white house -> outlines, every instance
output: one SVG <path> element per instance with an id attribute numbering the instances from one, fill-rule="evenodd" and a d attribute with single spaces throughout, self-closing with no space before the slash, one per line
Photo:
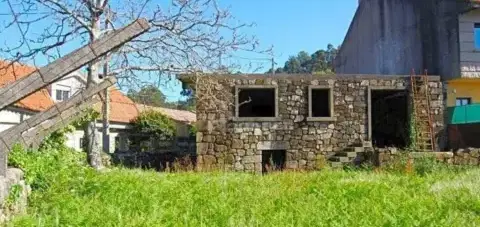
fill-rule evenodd
<path id="1" fill-rule="evenodd" d="M 47 109 L 56 103 L 69 99 L 73 95 L 85 87 L 85 75 L 79 72 L 75 72 L 58 81 L 26 97 L 13 105 L 8 107 L 0 112 L 0 131 L 7 129 L 19 123 L 37 113 Z M 110 152 L 117 150 L 124 151 L 128 150 L 128 131 L 131 121 L 138 116 L 141 111 L 146 108 L 151 108 L 136 104 L 119 90 L 115 88 L 110 91 Z M 177 135 L 182 136 L 188 136 L 188 130 L 186 130 L 186 125 L 195 122 L 195 114 L 188 111 L 174 110 L 162 108 L 153 108 L 157 111 L 160 111 L 177 122 Z M 4 70 L 0 70 L 0 87 L 1 87 L 33 72 L 36 68 L 25 65 L 16 64 Z M 67 146 L 80 150 L 84 134 L 82 130 L 77 130 L 67 136 Z M 96 124 L 99 130 L 97 135 L 98 141 L 102 142 L 102 124 L 100 121 Z M 0 61 L 0 66 L 7 63 Z"/>

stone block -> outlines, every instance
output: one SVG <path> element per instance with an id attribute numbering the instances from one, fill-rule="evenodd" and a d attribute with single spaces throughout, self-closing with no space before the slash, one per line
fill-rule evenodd
<path id="1" fill-rule="evenodd" d="M 202 155 L 207 154 L 209 145 L 208 143 L 197 143 L 197 154 Z"/>
<path id="2" fill-rule="evenodd" d="M 6 172 L 6 178 L 12 180 L 14 182 L 20 182 L 24 177 L 24 173 L 21 169 L 15 168 L 8 168 Z"/>
<path id="3" fill-rule="evenodd" d="M 244 156 L 242 160 L 244 164 L 251 163 L 255 163 L 256 161 L 256 160 L 255 156 L 251 155 L 247 155 L 249 156 Z"/>
<path id="4" fill-rule="evenodd" d="M 245 171 L 251 173 L 255 172 L 255 166 L 252 162 L 251 164 L 247 164 L 243 165 L 245 166 Z"/>
<path id="5" fill-rule="evenodd" d="M 233 139 L 232 144 L 232 148 L 235 149 L 242 149 L 243 147 L 243 141 L 239 139 Z"/>
<path id="6" fill-rule="evenodd" d="M 217 164 L 217 160 L 215 156 L 209 155 L 204 155 L 203 158 L 203 164 L 207 166 L 211 166 Z"/>
<path id="7" fill-rule="evenodd" d="M 290 169 L 298 169 L 298 161 L 287 161 L 285 165 L 285 168 Z"/>
<path id="8" fill-rule="evenodd" d="M 286 141 L 264 141 L 262 142 L 258 142 L 256 148 L 259 150 L 285 150 L 289 149 L 289 143 Z"/>

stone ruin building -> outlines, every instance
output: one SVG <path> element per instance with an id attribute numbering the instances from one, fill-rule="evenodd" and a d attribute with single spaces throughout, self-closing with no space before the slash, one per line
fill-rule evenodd
<path id="1" fill-rule="evenodd" d="M 410 76 L 364 75 L 339 75 L 335 76 L 315 75 L 213 75 L 203 76 L 181 75 L 179 79 L 195 88 L 197 98 L 197 165 L 201 168 L 218 168 L 235 171 L 264 172 L 270 168 L 291 170 L 296 169 L 310 170 L 320 168 L 324 165 L 334 165 L 350 162 L 366 147 L 408 147 L 411 115 L 410 86 Z M 441 141 L 443 124 L 443 103 L 442 84 L 438 76 L 430 76 L 428 84 L 431 103 L 430 107 L 433 121 L 437 144 Z"/>

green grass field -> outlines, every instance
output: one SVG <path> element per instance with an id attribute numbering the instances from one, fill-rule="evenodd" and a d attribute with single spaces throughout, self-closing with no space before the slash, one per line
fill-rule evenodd
<path id="1" fill-rule="evenodd" d="M 13 154 L 11 163 L 25 169 L 27 173 L 27 180 L 32 184 L 33 190 L 30 200 L 28 215 L 17 218 L 8 224 L 15 226 L 473 226 L 480 225 L 480 170 L 471 169 L 461 170 L 438 169 L 433 173 L 408 175 L 391 172 L 355 171 L 325 171 L 306 173 L 288 172 L 263 176 L 234 173 L 158 173 L 149 171 L 118 169 L 114 169 L 101 173 L 94 172 L 83 164 L 79 155 L 69 155 L 64 151 L 45 154 Z"/>

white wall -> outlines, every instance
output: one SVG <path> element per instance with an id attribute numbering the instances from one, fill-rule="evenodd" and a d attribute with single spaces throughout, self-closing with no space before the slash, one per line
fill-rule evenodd
<path id="1" fill-rule="evenodd" d="M 21 121 L 29 118 L 30 116 L 29 114 L 19 111 L 11 110 L 7 108 L 7 109 L 0 111 L 0 132 L 5 130 L 15 125 L 20 123 Z"/>
<path id="2" fill-rule="evenodd" d="M 70 93 L 70 97 L 72 96 L 81 89 L 84 88 L 84 83 L 79 79 L 83 77 L 85 77 L 81 74 L 77 73 L 73 73 L 52 84 L 50 94 L 53 100 L 56 102 L 61 101 L 56 99 L 56 94 L 57 90 L 62 90 L 71 92 Z"/>
<path id="3" fill-rule="evenodd" d="M 119 151 L 126 151 L 128 150 L 127 135 L 126 131 L 122 130 L 118 130 L 120 131 L 116 131 L 110 132 L 110 151 L 113 153 L 117 148 L 118 150 Z M 68 139 L 66 145 L 71 148 L 78 150 L 81 150 L 82 148 L 80 141 L 82 139 L 83 139 L 84 134 L 83 130 L 77 130 L 73 132 L 66 135 Z M 103 148 L 103 144 L 101 128 L 98 128 L 97 135 L 97 141 L 99 142 L 99 146 Z M 115 139 L 117 137 L 119 137 L 119 142 L 118 147 L 116 146 Z"/>
<path id="4" fill-rule="evenodd" d="M 459 16 L 459 31 L 460 53 L 461 77 L 471 77 L 480 78 L 480 49 L 475 49 L 474 36 L 474 23 L 480 23 L 480 8 L 466 13 Z"/>

